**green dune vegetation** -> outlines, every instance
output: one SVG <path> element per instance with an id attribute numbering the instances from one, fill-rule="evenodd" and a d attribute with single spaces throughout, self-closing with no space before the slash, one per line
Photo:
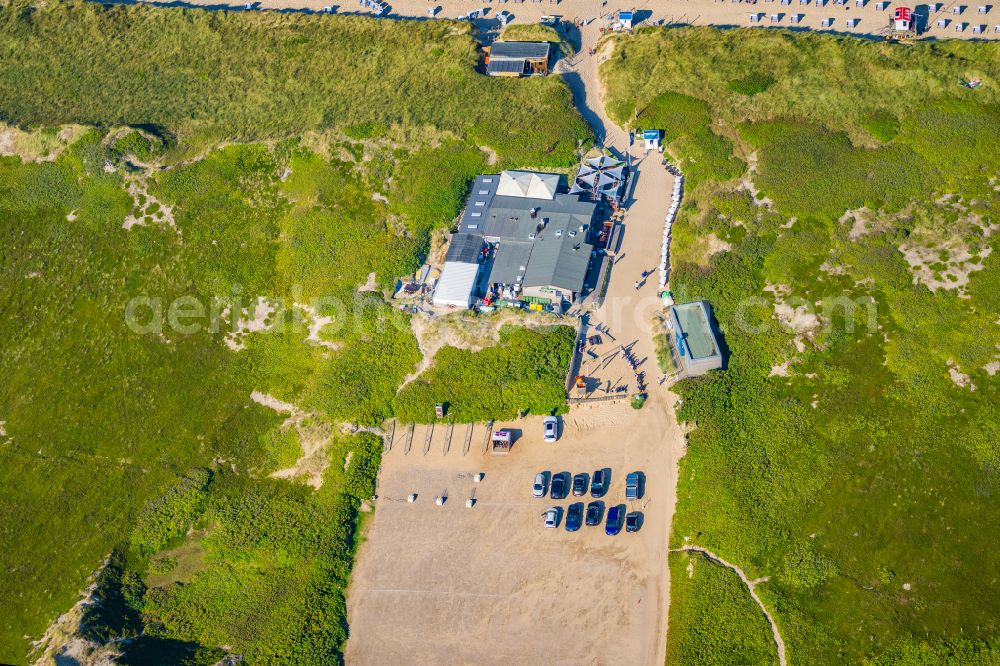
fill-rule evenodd
<path id="1" fill-rule="evenodd" d="M 985 664 L 1000 660 L 999 532 L 1000 524 L 1000 403 L 997 354 L 1000 281 L 1000 43 L 929 42 L 901 45 L 819 34 L 699 28 L 640 30 L 634 37 L 616 36 L 616 50 L 602 68 L 611 116 L 633 128 L 664 128 L 668 153 L 688 176 L 685 199 L 673 232 L 671 286 L 678 300 L 709 299 L 730 352 L 726 370 L 678 384 L 683 401 L 678 418 L 694 426 L 681 468 L 671 545 L 696 544 L 741 567 L 750 579 L 769 577 L 756 588 L 781 630 L 790 663 Z M 711 563 L 699 558 L 692 579 L 684 572 L 688 555 L 671 554 L 672 598 L 668 653 L 672 663 L 763 663 L 768 636 L 749 603 L 726 583 L 728 571 L 699 580 Z M 972 76 L 984 82 L 974 90 L 961 85 Z"/>
<path id="2" fill-rule="evenodd" d="M 55 648 L 73 632 L 100 653 L 123 653 L 122 663 L 214 663 L 229 652 L 251 663 L 336 664 L 347 636 L 344 600 L 362 502 L 371 496 L 382 440 L 354 426 L 377 426 L 394 413 L 397 389 L 421 358 L 408 318 L 385 300 L 399 277 L 412 273 L 427 254 L 431 236 L 456 216 L 470 175 L 505 165 L 569 167 L 591 136 L 559 80 L 498 81 L 475 74 L 476 51 L 464 25 L 254 12 L 231 13 L 55 1 L 43 5 L 17 0 L 0 6 L 0 131 L 7 156 L 0 158 L 0 491 L 0 662 L 21 663 Z M 535 367 L 536 358 L 508 357 L 501 347 L 464 356 L 471 363 Z M 564 379 L 551 372 L 523 380 L 550 397 Z M 98 604 L 71 610 L 91 579 Z M 31 646 L 61 613 L 69 613 L 42 644 Z M 534 408 L 512 393 L 505 410 Z M 566 337 L 557 329 L 531 336 L 555 342 Z M 469 419 L 488 415 L 468 408 Z"/>
<path id="3" fill-rule="evenodd" d="M 569 326 L 554 326 L 543 332 L 511 327 L 501 328 L 499 345 L 474 352 L 446 346 L 434 356 L 433 365 L 418 378 L 401 389 L 394 403 L 395 414 L 404 423 L 426 423 L 434 420 L 434 404 L 443 403 L 448 411 L 448 416 L 459 422 L 471 422 L 484 419 L 513 419 L 524 413 L 549 414 L 555 407 L 564 413 L 566 405 L 564 384 L 575 340 L 576 330 Z"/>
<path id="4" fill-rule="evenodd" d="M 668 644 L 667 662 L 673 664 L 710 664 L 720 666 L 778 664 L 777 652 L 767 621 L 735 573 L 716 565 L 701 554 L 684 552 L 670 557 L 672 591 L 677 596 L 671 599 L 669 620 L 670 624 L 669 632 L 674 636 Z"/>

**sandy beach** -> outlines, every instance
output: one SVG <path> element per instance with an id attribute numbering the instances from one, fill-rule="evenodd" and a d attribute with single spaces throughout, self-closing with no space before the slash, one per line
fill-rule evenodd
<path id="1" fill-rule="evenodd" d="M 436 8 L 435 18 L 455 19 L 475 9 L 487 8 L 485 19 L 476 22 L 482 29 L 496 26 L 495 14 L 504 10 L 514 15 L 514 23 L 534 23 L 544 15 L 556 15 L 567 21 L 592 20 L 603 26 L 608 24 L 607 17 L 621 10 L 635 10 L 639 21 L 645 25 L 661 21 L 674 25 L 710 25 L 730 27 L 783 28 L 797 30 L 817 30 L 862 36 L 874 36 L 887 26 L 893 6 L 901 4 L 924 13 L 926 25 L 920 38 L 947 39 L 1000 39 L 1000 10 L 995 5 L 983 4 L 988 13 L 979 14 L 979 3 L 964 4 L 953 0 L 933 4 L 888 3 L 885 8 L 870 0 L 858 7 L 857 0 L 847 0 L 843 5 L 827 0 L 821 6 L 814 0 L 787 0 L 789 4 L 782 4 L 782 0 L 733 1 L 711 0 L 647 0 L 640 2 L 625 0 L 568 0 L 554 1 L 446 0 L 431 3 L 424 0 L 391 0 L 386 17 L 427 19 L 431 8 Z M 370 10 L 355 0 L 340 4 L 327 0 L 255 0 L 251 6 L 256 9 L 299 9 L 309 11 L 322 11 L 328 6 L 334 13 L 371 14 Z M 243 8 L 246 3 L 212 0 L 187 0 L 183 5 Z M 759 16 L 758 22 L 751 22 L 751 14 Z M 946 21 L 943 27 L 938 26 L 939 19 Z M 825 19 L 831 21 L 828 26 L 821 25 Z"/>

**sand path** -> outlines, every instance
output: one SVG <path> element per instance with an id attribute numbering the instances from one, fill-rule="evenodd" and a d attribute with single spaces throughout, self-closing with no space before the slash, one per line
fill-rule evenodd
<path id="1" fill-rule="evenodd" d="M 601 322 L 624 346 L 633 343 L 632 352 L 646 372 L 650 388 L 650 401 L 643 409 L 663 410 L 670 421 L 677 424 L 673 406 L 677 399 L 675 395 L 658 388 L 654 379 L 658 374 L 649 323 L 652 315 L 662 311 L 655 271 L 659 265 L 664 221 L 669 207 L 674 178 L 663 165 L 658 153 L 644 154 L 637 146 L 628 146 L 628 133 L 609 119 L 605 112 L 599 66 L 609 54 L 607 49 L 596 50 L 601 36 L 599 21 L 581 28 L 581 48 L 574 65 L 564 76 L 573 93 L 576 106 L 594 129 L 599 144 L 613 152 L 632 157 L 632 171 L 623 242 L 614 267 L 604 305 L 592 314 L 591 323 Z M 675 425 L 669 436 L 664 438 L 664 448 L 654 471 L 661 483 L 667 483 L 665 539 L 669 540 L 670 528 L 676 504 L 677 465 L 684 452 L 683 436 Z M 663 664 L 665 660 L 670 584 L 665 540 L 660 570 L 663 603 L 656 626 L 645 627 L 650 640 L 655 641 L 656 652 L 650 663 Z M 645 270 L 653 273 L 638 290 L 633 286 Z"/>
<path id="2" fill-rule="evenodd" d="M 767 609 L 756 593 L 755 588 L 757 582 L 762 582 L 767 579 L 750 580 L 741 568 L 728 562 L 705 548 L 691 545 L 675 549 L 671 552 L 698 552 L 715 562 L 735 572 L 747 588 L 751 597 L 760 608 L 770 627 L 777 650 L 780 666 L 787 666 L 785 645 L 776 623 Z"/>

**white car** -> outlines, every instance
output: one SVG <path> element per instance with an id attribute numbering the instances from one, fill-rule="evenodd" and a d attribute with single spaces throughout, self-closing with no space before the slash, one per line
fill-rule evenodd
<path id="1" fill-rule="evenodd" d="M 533 494 L 535 498 L 540 498 L 545 497 L 547 490 L 547 486 L 545 473 L 540 472 L 535 476 L 533 487 Z"/>
<path id="2" fill-rule="evenodd" d="M 547 443 L 553 443 L 557 441 L 558 437 L 558 419 L 554 416 L 546 416 L 543 422 L 544 433 L 543 440 Z"/>
<path id="3" fill-rule="evenodd" d="M 559 519 L 559 511 L 557 507 L 553 507 L 545 512 L 545 520 L 544 522 L 545 528 L 557 528 Z"/>

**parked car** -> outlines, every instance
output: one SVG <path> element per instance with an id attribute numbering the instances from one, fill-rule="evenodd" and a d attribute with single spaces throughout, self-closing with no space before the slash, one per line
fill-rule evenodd
<path id="1" fill-rule="evenodd" d="M 631 512 L 626 515 L 625 522 L 625 526 L 626 532 L 636 532 L 640 530 L 643 520 L 643 514 L 640 512 Z"/>
<path id="2" fill-rule="evenodd" d="M 597 498 L 603 497 L 605 495 L 610 484 L 610 478 L 611 474 L 610 469 L 605 468 L 594 471 L 591 483 L 591 493 L 592 497 Z"/>
<path id="3" fill-rule="evenodd" d="M 604 503 L 601 501 L 593 501 L 588 504 L 586 515 L 586 524 L 589 526 L 595 526 L 600 524 L 603 517 L 604 509 Z"/>
<path id="4" fill-rule="evenodd" d="M 626 477 L 626 500 L 632 500 L 641 499 L 643 493 L 642 484 L 642 480 L 640 472 L 631 472 Z"/>
<path id="5" fill-rule="evenodd" d="M 553 443 L 557 441 L 558 437 L 558 419 L 554 416 L 547 416 L 543 421 L 544 434 L 543 439 L 546 443 Z"/>
<path id="6" fill-rule="evenodd" d="M 577 531 L 582 525 L 583 519 L 584 506 L 582 502 L 578 502 L 572 504 L 568 507 L 565 524 L 566 531 L 573 532 Z"/>
<path id="7" fill-rule="evenodd" d="M 544 513 L 544 522 L 545 528 L 557 528 L 559 523 L 559 516 L 560 512 L 558 507 L 552 507 Z"/>
<path id="8" fill-rule="evenodd" d="M 566 498 L 568 490 L 569 480 L 569 472 L 562 472 L 552 476 L 550 497 L 555 500 L 560 500 Z"/>
<path id="9" fill-rule="evenodd" d="M 533 494 L 535 498 L 540 498 L 545 497 L 548 485 L 547 482 L 547 472 L 539 472 L 535 477 L 533 487 Z"/>
<path id="10" fill-rule="evenodd" d="M 612 507 L 607 511 L 606 526 L 606 534 L 610 536 L 617 535 L 621 531 L 623 524 L 626 508 L 624 504 L 620 504 Z"/>
<path id="11" fill-rule="evenodd" d="M 588 483 L 588 477 L 586 473 L 579 473 L 574 476 L 572 482 L 572 494 L 575 496 L 581 496 L 586 495 Z"/>

